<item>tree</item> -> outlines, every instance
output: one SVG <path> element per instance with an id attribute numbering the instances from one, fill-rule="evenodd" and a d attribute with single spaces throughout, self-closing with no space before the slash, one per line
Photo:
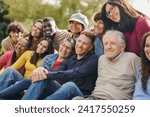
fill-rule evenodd
<path id="1" fill-rule="evenodd" d="M 6 17 L 5 19 L 6 14 L 8 14 L 8 12 L 6 4 L 3 4 L 5 3 L 1 0 L 0 1 L 0 43 L 1 41 L 1 40 L 5 38 L 6 36 L 6 30 L 8 23 L 9 25 L 10 19 L 9 21 Z"/>
<path id="2" fill-rule="evenodd" d="M 41 0 L 4 0 L 5 2 L 9 7 L 9 13 L 7 16 L 7 18 L 9 18 L 13 20 L 17 20 L 23 23 L 29 32 L 30 30 L 30 28 L 34 21 L 40 18 L 43 18 L 48 16 L 53 17 L 54 17 L 59 28 L 68 28 L 68 20 L 71 15 L 72 14 L 76 12 L 81 12 L 86 15 L 90 20 L 91 22 L 93 16 L 95 12 L 99 11 L 99 4 L 102 2 L 104 2 L 104 0 L 75 0 L 77 1 L 71 0 L 56 0 L 59 1 L 57 5 L 51 4 L 47 4 L 45 3 Z"/>

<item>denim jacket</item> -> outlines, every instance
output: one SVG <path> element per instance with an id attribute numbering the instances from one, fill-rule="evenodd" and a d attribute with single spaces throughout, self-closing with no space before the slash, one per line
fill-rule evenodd
<path id="1" fill-rule="evenodd" d="M 146 91 L 143 90 L 141 80 L 142 76 L 141 69 L 140 69 L 137 74 L 137 80 L 135 85 L 135 89 L 133 97 L 133 100 L 150 100 L 150 76 L 149 76 L 147 84 L 147 88 Z"/>
<path id="2" fill-rule="evenodd" d="M 49 71 L 50 71 L 54 63 L 58 56 L 58 54 L 51 54 L 46 56 L 45 56 L 40 66 L 43 67 Z"/>
<path id="3" fill-rule="evenodd" d="M 103 45 L 101 40 L 98 36 L 97 34 L 95 37 L 94 46 L 95 50 L 95 54 L 99 57 L 104 54 Z"/>

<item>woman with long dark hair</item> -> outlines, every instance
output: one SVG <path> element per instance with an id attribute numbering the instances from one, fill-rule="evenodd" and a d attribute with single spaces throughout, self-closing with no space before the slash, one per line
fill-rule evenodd
<path id="1" fill-rule="evenodd" d="M 30 78 L 30 76 L 33 70 L 37 68 L 41 63 L 42 59 L 47 55 L 49 54 L 53 54 L 54 50 L 55 49 L 51 50 L 50 51 L 50 46 L 48 45 L 51 45 L 47 39 L 43 38 L 41 38 L 41 39 L 38 45 L 37 44 L 37 49 L 34 51 L 27 51 L 23 54 L 20 57 L 11 67 L 12 68 L 7 68 L 0 76 L 0 90 L 2 90 L 7 87 L 25 78 Z M 17 70 L 18 69 L 19 69 L 23 66 L 25 66 L 25 72 L 23 77 Z M 17 77 L 18 76 L 20 77 Z"/>
<path id="2" fill-rule="evenodd" d="M 41 37 L 43 37 L 43 20 L 42 19 L 38 19 L 38 21 L 37 19 L 34 25 L 33 25 L 30 33 L 28 37 L 29 38 L 29 42 L 30 50 L 36 50 L 36 49 Z"/>
<path id="3" fill-rule="evenodd" d="M 75 53 L 75 39 L 71 38 L 67 38 L 60 44 L 59 49 L 59 50 L 58 54 L 52 54 L 48 55 L 45 57 L 44 58 L 41 65 L 39 66 L 41 67 L 39 67 L 33 71 L 31 76 L 39 74 L 45 70 L 51 71 L 55 71 L 63 62 L 66 59 L 71 56 Z M 25 90 L 26 90 L 30 87 L 34 87 L 36 84 L 35 83 L 31 84 L 31 79 L 24 79 L 20 81 L 15 84 L 10 86 L 10 87 L 5 88 L 5 89 L 0 91 L 0 98 L 11 99 L 15 97 L 21 96 L 20 94 Z M 38 94 L 35 88 L 33 92 L 31 91 L 33 93 L 35 92 L 36 94 L 32 94 L 35 96 L 46 91 L 46 90 L 44 87 L 40 88 L 40 90 L 37 89 L 38 91 Z M 61 83 L 60 79 L 58 82 Z"/>
<path id="4" fill-rule="evenodd" d="M 114 29 L 122 32 L 125 34 L 127 46 L 126 49 L 127 51 L 135 53 L 140 56 L 140 54 L 142 39 L 143 35 L 150 30 L 150 23 L 149 18 L 142 13 L 133 8 L 128 2 L 127 0 L 107 0 L 107 1 L 104 5 L 101 10 L 102 15 L 105 20 L 105 30 L 112 29 Z"/>
<path id="5" fill-rule="evenodd" d="M 139 99 L 144 100 L 149 99 L 150 101 L 150 31 L 144 35 L 143 40 L 142 46 L 141 57 L 141 68 L 138 73 L 137 78 L 136 84 L 135 86 L 135 90 L 134 94 L 133 99 Z"/>

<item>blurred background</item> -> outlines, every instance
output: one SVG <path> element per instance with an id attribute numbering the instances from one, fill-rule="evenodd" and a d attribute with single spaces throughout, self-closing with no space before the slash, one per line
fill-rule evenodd
<path id="1" fill-rule="evenodd" d="M 93 22 L 92 20 L 95 13 L 98 12 L 106 0 L 0 0 L 0 41 L 6 37 L 6 28 L 8 24 L 12 21 L 18 21 L 22 22 L 26 29 L 27 34 L 29 32 L 31 27 L 35 21 L 35 20 L 44 18 L 46 16 L 54 17 L 54 18 L 56 21 L 58 28 L 63 29 L 67 29 L 68 27 L 68 20 L 71 15 L 72 14 L 76 12 L 81 12 L 86 15 L 89 19 L 90 23 L 90 26 L 92 26 Z M 150 16 L 150 0 L 129 0 L 130 3 L 136 8 L 142 12 Z"/>

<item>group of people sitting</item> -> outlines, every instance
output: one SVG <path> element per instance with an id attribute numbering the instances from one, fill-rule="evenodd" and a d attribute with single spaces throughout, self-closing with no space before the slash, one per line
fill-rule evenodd
<path id="1" fill-rule="evenodd" d="M 81 13 L 76 13 L 71 16 L 68 21 L 69 29 L 65 30 L 58 29 L 54 19 L 51 17 L 47 17 L 37 20 L 31 30 L 30 35 L 25 35 L 23 32 L 23 27 L 21 23 L 17 22 L 13 22 L 7 27 L 8 37 L 1 42 L 3 53 L 0 58 L 0 67 L 1 71 L 0 78 L 0 99 L 11 100 L 11 99 L 34 100 L 68 100 L 72 99 L 77 100 L 120 100 L 143 99 L 150 99 L 150 31 L 150 19 L 142 13 L 133 8 L 126 0 L 107 0 L 100 11 L 94 15 L 94 29 L 90 30 L 88 26 L 89 25 L 88 18 Z"/>

